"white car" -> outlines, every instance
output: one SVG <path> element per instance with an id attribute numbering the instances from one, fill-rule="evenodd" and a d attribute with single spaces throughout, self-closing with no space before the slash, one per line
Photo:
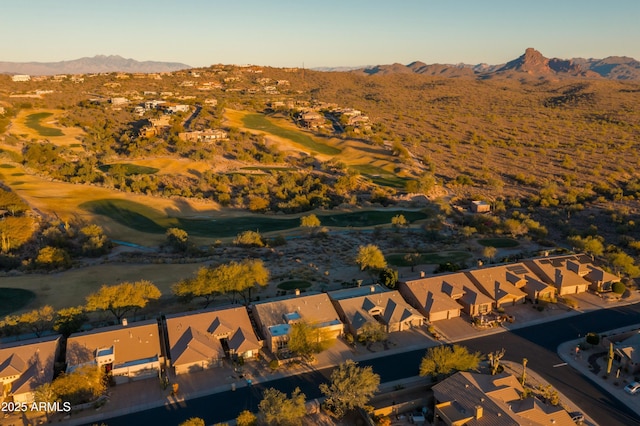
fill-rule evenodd
<path id="1" fill-rule="evenodd" d="M 632 382 L 626 386 L 625 385 L 624 391 L 632 395 L 633 395 L 640 392 L 640 383 L 635 381 L 633 382 Z"/>

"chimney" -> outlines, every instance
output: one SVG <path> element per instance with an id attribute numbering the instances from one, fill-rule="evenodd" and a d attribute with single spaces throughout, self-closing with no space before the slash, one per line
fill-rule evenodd
<path id="1" fill-rule="evenodd" d="M 373 286 L 370 286 L 370 291 L 371 293 L 375 293 L 376 289 L 375 290 L 375 286 L 371 285 Z"/>
<path id="2" fill-rule="evenodd" d="M 560 287 L 563 281 L 563 275 L 560 269 L 556 268 L 555 271 L 555 285 L 558 287 Z"/>
<path id="3" fill-rule="evenodd" d="M 483 407 L 480 405 L 476 405 L 475 408 L 475 419 L 477 420 L 483 417 Z"/>
<path id="4" fill-rule="evenodd" d="M 122 326 L 124 327 L 128 326 L 128 322 L 127 318 L 123 318 L 122 321 Z"/>
<path id="5" fill-rule="evenodd" d="M 424 271 L 420 271 L 420 278 L 424 278 L 425 276 L 426 275 Z"/>
<path id="6" fill-rule="evenodd" d="M 299 289 L 295 289 L 295 295 L 298 296 L 300 295 L 300 291 Z"/>

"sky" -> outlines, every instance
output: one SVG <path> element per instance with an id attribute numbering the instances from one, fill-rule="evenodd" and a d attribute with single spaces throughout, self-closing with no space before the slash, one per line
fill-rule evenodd
<path id="1" fill-rule="evenodd" d="M 523 54 L 526 48 L 533 47 L 549 58 L 628 56 L 640 60 L 640 0 L 396 0 L 390 1 L 368 0 L 126 0 L 90 1 L 16 0 L 3 3 L 0 15 L 0 61 L 23 62 L 53 62 L 103 54 L 143 60 L 180 62 L 196 67 L 214 64 L 250 64 L 280 67 L 329 67 L 421 62 L 429 63 L 502 64 Z"/>

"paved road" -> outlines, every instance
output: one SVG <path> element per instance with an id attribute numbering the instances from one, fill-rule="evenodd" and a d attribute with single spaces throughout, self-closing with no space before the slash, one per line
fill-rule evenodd
<path id="1" fill-rule="evenodd" d="M 630 306 L 613 309 L 605 309 L 544 324 L 524 328 L 507 333 L 503 333 L 462 342 L 466 347 L 486 353 L 504 347 L 506 351 L 505 359 L 516 362 L 521 362 L 523 357 L 528 359 L 528 368 L 536 372 L 593 418 L 596 422 L 603 426 L 616 425 L 624 426 L 640 424 L 640 416 L 611 396 L 599 386 L 569 366 L 553 367 L 564 362 L 557 354 L 557 347 L 562 343 L 582 336 L 591 331 L 602 332 L 627 325 L 640 323 L 640 304 Z"/>
<path id="2" fill-rule="evenodd" d="M 640 303 L 632 306 L 600 310 L 543 324 L 523 328 L 509 332 L 468 340 L 462 343 L 473 351 L 491 352 L 502 348 L 506 349 L 505 359 L 520 362 L 525 356 L 529 361 L 528 367 L 540 374 L 562 393 L 571 399 L 599 424 L 608 426 L 640 424 L 640 417 L 576 371 L 569 367 L 552 367 L 563 362 L 555 353 L 559 344 L 576 338 L 592 331 L 601 332 L 634 324 L 640 323 Z M 234 419 L 239 412 L 245 409 L 256 411 L 264 387 L 274 387 L 290 393 L 298 385 L 306 395 L 308 400 L 319 397 L 318 385 L 328 378 L 331 368 L 315 372 L 286 378 L 266 383 L 186 401 L 183 407 L 168 408 L 164 407 L 110 419 L 103 423 L 110 426 L 140 424 L 160 424 L 175 425 L 192 416 L 202 417 L 209 424 Z M 424 350 L 404 352 L 361 362 L 360 365 L 371 365 L 380 376 L 382 382 L 394 381 L 416 375 Z"/>

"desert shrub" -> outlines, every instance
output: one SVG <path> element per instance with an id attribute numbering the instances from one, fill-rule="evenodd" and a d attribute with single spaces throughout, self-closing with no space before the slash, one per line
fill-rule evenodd
<path id="1" fill-rule="evenodd" d="M 568 297 L 564 297 L 559 300 L 569 307 L 575 309 L 579 307 L 579 306 L 578 302 L 574 299 Z"/>
<path id="2" fill-rule="evenodd" d="M 585 339 L 588 344 L 594 345 L 598 345 L 600 341 L 600 335 L 596 333 L 592 332 L 589 333 L 588 332 L 585 338 Z"/>
<path id="3" fill-rule="evenodd" d="M 622 295 L 626 290 L 626 287 L 624 283 L 620 282 L 614 282 L 612 286 L 612 291 L 616 294 Z"/>
<path id="4" fill-rule="evenodd" d="M 264 243 L 261 235 L 259 232 L 253 231 L 248 230 L 243 232 L 237 236 L 234 240 L 234 244 L 241 246 L 250 247 L 263 247 Z"/>

